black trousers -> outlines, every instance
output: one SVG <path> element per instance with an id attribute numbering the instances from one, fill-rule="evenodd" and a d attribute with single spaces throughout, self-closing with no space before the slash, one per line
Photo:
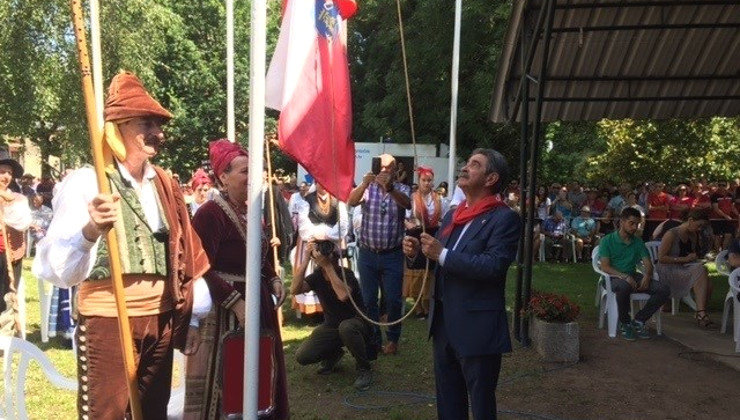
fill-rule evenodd
<path id="1" fill-rule="evenodd" d="M 502 354 L 494 354 L 471 357 L 463 357 L 455 351 L 449 341 L 444 325 L 440 303 L 436 301 L 435 306 L 433 336 L 433 349 L 436 387 L 436 398 L 438 419 L 445 420 L 467 419 L 470 407 L 474 420 L 496 419 L 496 404 L 495 391 L 500 371 Z"/>
<path id="2" fill-rule="evenodd" d="M 10 282 L 8 273 L 6 253 L 0 253 L 0 313 L 6 310 L 7 306 L 4 297 L 10 290 Z M 22 271 L 22 259 L 12 263 L 15 280 L 14 286 L 17 291 Z"/>

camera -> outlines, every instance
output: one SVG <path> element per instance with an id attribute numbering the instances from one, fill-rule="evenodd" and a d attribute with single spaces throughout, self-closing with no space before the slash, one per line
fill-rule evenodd
<path id="1" fill-rule="evenodd" d="M 381 171 L 381 158 L 378 156 L 372 158 L 372 163 L 371 170 L 374 175 L 378 175 Z"/>
<path id="2" fill-rule="evenodd" d="M 335 246 L 333 242 L 328 240 L 323 240 L 321 241 L 316 241 L 315 243 L 317 251 L 322 255 L 326 257 L 330 257 L 335 250 Z"/>

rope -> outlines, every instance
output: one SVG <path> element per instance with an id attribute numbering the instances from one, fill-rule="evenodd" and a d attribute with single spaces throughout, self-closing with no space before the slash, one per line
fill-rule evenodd
<path id="1" fill-rule="evenodd" d="M 414 166 L 418 168 L 418 158 L 415 133 L 415 126 L 414 122 L 412 101 L 408 71 L 408 67 L 402 18 L 400 0 L 396 0 L 402 55 L 408 110 L 409 114 L 411 138 L 413 146 L 414 156 Z M 396 320 L 388 322 L 382 322 L 376 321 L 367 316 L 358 306 L 353 297 L 349 286 L 346 279 L 346 275 L 344 270 L 340 270 L 343 282 L 347 291 L 349 298 L 356 312 L 366 321 L 374 325 L 381 327 L 387 327 L 402 323 L 405 320 L 412 314 L 419 304 L 423 294 L 420 292 L 410 310 L 400 318 Z M 426 285 L 429 274 L 429 259 L 425 260 L 425 272 L 422 281 L 421 290 L 423 291 Z M 426 234 L 426 224 L 423 216 L 421 219 L 422 232 Z M 334 121 L 332 112 L 332 128 Z M 336 163 L 334 169 L 336 175 Z M 335 144 L 332 140 L 333 149 Z M 426 209 L 421 210 L 426 212 Z"/>
<path id="2" fill-rule="evenodd" d="M 400 0 L 396 0 L 399 29 L 400 36 L 402 57 L 404 70 L 405 82 L 407 98 L 407 103 L 410 122 L 410 131 L 412 142 L 414 146 L 414 152 L 415 164 L 418 164 L 418 157 L 416 151 L 416 147 L 415 128 L 411 94 L 406 51 L 405 45 L 404 30 L 402 17 Z"/>

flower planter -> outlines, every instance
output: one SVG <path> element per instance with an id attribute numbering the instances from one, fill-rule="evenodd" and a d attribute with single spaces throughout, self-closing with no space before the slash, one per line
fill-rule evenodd
<path id="1" fill-rule="evenodd" d="M 550 322 L 544 321 L 536 317 L 531 317 L 530 328 L 530 335 L 535 348 L 546 362 L 577 362 L 579 359 L 579 326 L 577 322 L 561 323 Z"/>

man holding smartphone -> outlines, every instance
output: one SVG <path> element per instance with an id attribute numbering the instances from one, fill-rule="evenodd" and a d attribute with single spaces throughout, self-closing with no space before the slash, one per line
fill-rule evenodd
<path id="1" fill-rule="evenodd" d="M 410 188 L 406 185 L 396 181 L 396 162 L 394 157 L 388 154 L 379 155 L 374 168 L 377 173 L 370 172 L 365 175 L 361 184 L 351 191 L 348 204 L 352 206 L 362 205 L 362 220 L 357 241 L 359 245 L 359 254 L 358 263 L 363 299 L 370 318 L 377 321 L 379 317 L 378 292 L 382 286 L 385 300 L 388 321 L 393 322 L 401 317 L 403 301 L 402 292 L 404 258 L 401 248 L 404 232 L 405 210 L 411 209 Z M 401 324 L 388 327 L 386 346 L 382 348 L 383 354 L 397 354 L 401 329 Z M 382 339 L 379 328 L 375 325 L 373 338 L 376 348 L 380 348 Z"/>

